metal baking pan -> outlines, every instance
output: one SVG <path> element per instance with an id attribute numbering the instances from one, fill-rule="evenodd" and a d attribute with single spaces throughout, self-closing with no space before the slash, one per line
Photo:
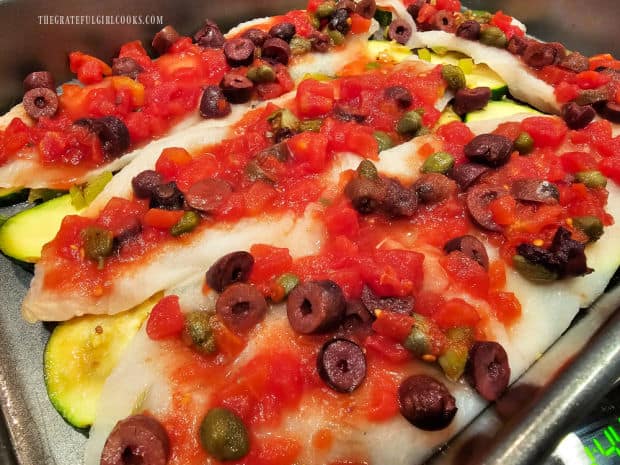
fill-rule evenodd
<path id="1" fill-rule="evenodd" d="M 485 411 L 464 431 L 429 461 L 427 465 L 541 465 L 559 441 L 588 410 L 585 406 L 592 405 L 609 390 L 620 375 L 620 311 L 620 286 L 610 286 L 607 293 L 590 309 L 583 312 L 570 329 L 513 386 L 503 401 Z M 79 0 L 58 0 L 52 4 L 38 0 L 0 0 L 0 111 L 5 111 L 20 98 L 22 76 L 35 69 L 50 69 L 60 82 L 69 79 L 66 56 L 69 51 L 79 49 L 106 59 L 111 58 L 122 43 L 139 38 L 147 41 L 162 25 L 46 25 L 39 17 L 54 15 L 162 15 L 164 24 L 172 24 L 183 33 L 190 34 L 206 16 L 227 27 L 254 17 L 269 15 L 304 5 L 304 1 L 275 0 L 259 2 L 249 0 L 203 1 L 178 0 L 174 2 L 137 0 L 130 3 L 122 0 L 110 0 L 104 4 Z M 43 324 L 30 325 L 21 319 L 20 305 L 31 278 L 30 272 L 0 256 L 0 405 L 5 423 L 0 422 L 0 463 L 10 465 L 77 465 L 81 463 L 85 434 L 64 423 L 49 402 L 44 386 L 42 356 L 49 329 Z M 502 9 L 527 23 L 531 33 L 549 41 L 560 40 L 569 47 L 591 54 L 609 52 L 620 55 L 620 43 L 610 40 L 610 31 L 615 31 L 620 14 L 616 0 L 598 0 L 589 2 L 585 11 L 583 2 L 575 0 L 540 0 L 536 2 L 504 1 L 466 1 L 470 8 Z M 0 214 L 7 215 L 25 206 L 0 208 Z"/>

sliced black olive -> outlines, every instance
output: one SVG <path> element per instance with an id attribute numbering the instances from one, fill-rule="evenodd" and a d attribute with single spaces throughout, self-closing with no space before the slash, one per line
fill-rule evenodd
<path id="1" fill-rule="evenodd" d="M 401 414 L 414 426 L 427 431 L 437 431 L 445 428 L 449 425 L 456 414 L 457 410 L 455 398 L 450 393 L 444 384 L 430 376 L 424 375 L 413 375 L 403 381 L 398 389 L 398 396 Z"/>
<path id="2" fill-rule="evenodd" d="M 235 38 L 225 41 L 223 48 L 224 54 L 229 65 L 235 67 L 242 66 L 246 66 L 252 63 L 254 59 L 255 44 L 249 39 L 245 38 Z"/>
<path id="3" fill-rule="evenodd" d="M 585 56 L 578 52 L 572 52 L 560 60 L 558 64 L 561 67 L 569 70 L 575 73 L 578 73 L 589 70 L 589 59 Z"/>
<path id="4" fill-rule="evenodd" d="M 448 253 L 455 251 L 459 251 L 465 254 L 465 255 L 479 263 L 483 268 L 488 269 L 489 263 L 488 255 L 485 246 L 480 240 L 473 236 L 469 235 L 465 235 L 459 237 L 453 238 L 444 245 L 444 250 Z"/>
<path id="5" fill-rule="evenodd" d="M 490 341 L 479 341 L 474 343 L 470 350 L 467 364 L 465 374 L 467 380 L 474 389 L 484 398 L 489 401 L 496 401 L 506 389 L 510 379 L 510 368 L 507 355 L 504 349 L 499 343 Z"/>
<path id="6" fill-rule="evenodd" d="M 113 59 L 112 74 L 115 75 L 127 76 L 133 79 L 136 79 L 140 73 L 144 71 L 143 67 L 132 58 L 130 57 L 121 57 Z"/>
<path id="7" fill-rule="evenodd" d="M 199 107 L 200 114 L 204 118 L 221 118 L 227 116 L 231 111 L 231 107 L 221 88 L 215 85 L 210 85 L 205 88 L 202 95 Z"/>
<path id="8" fill-rule="evenodd" d="M 446 176 L 438 173 L 425 173 L 413 183 L 412 189 L 417 193 L 419 199 L 422 203 L 431 204 L 438 203 L 450 197 L 456 190 L 455 183 Z"/>
<path id="9" fill-rule="evenodd" d="M 433 19 L 433 24 L 436 29 L 447 32 L 455 32 L 455 22 L 453 13 L 449 11 L 438 11 L 435 15 Z"/>
<path id="10" fill-rule="evenodd" d="M 288 64 L 291 54 L 291 50 L 289 44 L 285 41 L 279 38 L 272 37 L 266 40 L 262 48 L 262 57 L 265 59 L 280 63 L 284 65 Z"/>
<path id="11" fill-rule="evenodd" d="M 313 50 L 317 52 L 324 53 L 328 51 L 330 44 L 330 38 L 327 34 L 317 31 L 313 31 L 310 36 L 310 40 L 311 44 Z"/>
<path id="12" fill-rule="evenodd" d="M 269 37 L 267 33 L 259 29 L 255 28 L 251 28 L 244 32 L 242 35 L 243 38 L 246 38 L 252 41 L 256 47 L 262 47 L 264 43 Z"/>
<path id="13" fill-rule="evenodd" d="M 361 348 L 353 342 L 346 339 L 335 339 L 325 343 L 322 347 L 317 358 L 317 367 L 320 377 L 329 387 L 338 392 L 347 393 L 351 392 L 358 388 L 362 383 L 366 374 L 366 360 L 365 355 Z"/>
<path id="14" fill-rule="evenodd" d="M 367 19 L 372 19 L 376 11 L 376 0 L 360 0 L 355 7 L 355 13 Z"/>
<path id="15" fill-rule="evenodd" d="M 553 65 L 563 58 L 557 45 L 552 43 L 544 43 L 531 41 L 527 46 L 523 54 L 523 61 L 528 65 L 534 68 L 540 69 L 548 65 Z"/>
<path id="16" fill-rule="evenodd" d="M 488 167 L 477 163 L 463 163 L 453 167 L 453 169 L 447 174 L 457 183 L 461 190 L 466 190 L 471 186 L 478 181 L 481 176 L 490 170 Z"/>
<path id="17" fill-rule="evenodd" d="M 58 109 L 58 97 L 54 90 L 43 87 L 39 87 L 30 90 L 25 93 L 23 99 L 23 107 L 27 114 L 32 118 L 37 120 L 42 117 L 50 117 L 55 115 Z"/>
<path id="18" fill-rule="evenodd" d="M 469 40 L 478 40 L 480 35 L 481 28 L 480 23 L 474 20 L 467 20 L 459 25 L 456 31 L 456 36 Z"/>
<path id="19" fill-rule="evenodd" d="M 487 87 L 478 87 L 473 89 L 463 88 L 456 91 L 453 108 L 456 113 L 461 116 L 471 112 L 480 110 L 486 107 L 491 97 L 491 89 Z"/>
<path id="20" fill-rule="evenodd" d="M 220 87 L 224 95 L 229 102 L 236 104 L 244 103 L 250 100 L 255 85 L 244 75 L 234 72 L 230 72 L 225 75 L 220 83 Z"/>
<path id="21" fill-rule="evenodd" d="M 218 316 L 228 328 L 237 333 L 245 333 L 251 329 L 263 319 L 267 311 L 267 304 L 262 294 L 255 286 L 245 283 L 237 282 L 227 287 L 219 296 L 216 303 L 216 313 Z"/>
<path id="22" fill-rule="evenodd" d="M 225 39 L 218 25 L 214 22 L 208 19 L 207 19 L 202 27 L 193 36 L 194 41 L 200 46 L 204 48 L 210 48 L 219 49 L 224 45 Z"/>
<path id="23" fill-rule="evenodd" d="M 337 31 L 343 35 L 347 35 L 350 30 L 350 22 L 349 18 L 351 13 L 345 8 L 341 8 L 336 10 L 332 16 L 328 24 L 329 29 L 332 30 Z"/>
<path id="24" fill-rule="evenodd" d="M 543 203 L 548 204 L 558 203 L 560 195 L 558 187 L 553 183 L 545 180 L 527 179 L 514 181 L 511 187 L 511 194 L 518 200 L 529 202 Z"/>
<path id="25" fill-rule="evenodd" d="M 472 161 L 484 164 L 491 167 L 498 167 L 508 162 L 513 149 L 513 141 L 504 136 L 495 134 L 482 134 L 471 140 L 464 148 L 464 152 L 468 159 Z"/>
<path id="26" fill-rule="evenodd" d="M 600 116 L 612 122 L 613 123 L 620 124 L 620 104 L 613 102 L 606 102 L 596 106 L 596 109 Z"/>
<path id="27" fill-rule="evenodd" d="M 133 464 L 164 465 L 168 463 L 170 451 L 169 437 L 164 427 L 155 418 L 144 415 L 133 415 L 117 423 L 109 435 L 103 448 L 100 461 L 100 465 L 129 465 Z"/>
<path id="28" fill-rule="evenodd" d="M 574 102 L 569 102 L 562 107 L 562 116 L 567 125 L 571 129 L 581 129 L 585 127 L 593 120 L 596 115 L 596 113 L 592 105 L 580 105 Z"/>
<path id="29" fill-rule="evenodd" d="M 230 285 L 239 282 L 247 282 L 254 264 L 254 259 L 252 255 L 245 251 L 238 251 L 227 254 L 216 261 L 209 269 L 206 274 L 206 281 L 209 286 L 217 292 L 221 292 Z"/>
<path id="30" fill-rule="evenodd" d="M 338 324 L 344 316 L 346 308 L 346 302 L 341 289 L 337 284 L 328 280 L 323 281 L 313 281 L 300 284 L 293 289 L 289 295 L 287 302 L 287 314 L 290 324 L 294 331 L 303 334 L 312 334 L 328 330 Z"/>
<path id="31" fill-rule="evenodd" d="M 559 263 L 559 271 L 560 277 L 569 276 L 582 276 L 591 273 L 593 270 L 587 266 L 585 251 L 585 244 L 572 239 L 570 231 L 562 227 L 559 227 L 552 241 L 549 251 L 553 253 Z"/>
<path id="32" fill-rule="evenodd" d="M 163 177 L 157 172 L 153 170 L 144 170 L 132 179 L 132 185 L 134 193 L 138 198 L 151 198 L 157 186 L 163 183 Z"/>
<path id="33" fill-rule="evenodd" d="M 292 23 L 287 22 L 283 22 L 275 25 L 269 30 L 269 36 L 280 39 L 286 42 L 290 42 L 294 36 L 296 32 L 296 26 Z"/>
<path id="34" fill-rule="evenodd" d="M 414 308 L 414 297 L 380 297 L 375 294 L 370 287 L 364 285 L 361 296 L 361 301 L 374 317 L 376 310 L 382 310 L 407 315 L 412 315 Z"/>
<path id="35" fill-rule="evenodd" d="M 411 38 L 412 32 L 411 26 L 405 20 L 399 19 L 395 19 L 390 25 L 388 29 L 388 38 L 395 41 L 401 45 L 405 45 L 409 40 Z"/>
<path id="36" fill-rule="evenodd" d="M 415 190 L 406 188 L 396 179 L 388 178 L 383 181 L 385 188 L 385 194 L 381 208 L 387 214 L 394 217 L 410 217 L 414 215 L 417 209 L 418 199 L 417 194 Z"/>
<path id="37" fill-rule="evenodd" d="M 362 214 L 368 214 L 374 212 L 380 208 L 386 198 L 387 192 L 387 187 L 385 182 L 380 179 L 371 179 L 364 177 L 354 177 L 346 186 L 344 192 L 346 196 L 350 199 L 355 209 Z"/>
<path id="38" fill-rule="evenodd" d="M 150 204 L 150 208 L 158 208 L 170 210 L 178 210 L 182 209 L 184 201 L 183 193 L 179 190 L 175 182 L 171 180 L 171 182 L 159 184 L 153 189 Z"/>
<path id="39" fill-rule="evenodd" d="M 32 89 L 41 88 L 45 88 L 50 89 L 54 91 L 56 87 L 54 78 L 51 72 L 45 71 L 36 71 L 27 75 L 23 82 L 24 93 Z"/>
<path id="40" fill-rule="evenodd" d="M 524 37 L 521 37 L 517 35 L 513 35 L 513 37 L 509 40 L 506 49 L 511 53 L 519 56 L 523 55 L 529 44 L 530 40 Z"/>
<path id="41" fill-rule="evenodd" d="M 129 130 L 123 121 L 115 116 L 110 115 L 99 118 L 85 118 L 77 120 L 73 123 L 85 127 L 98 136 L 104 153 L 108 159 L 118 157 L 129 148 L 130 142 Z"/>
<path id="42" fill-rule="evenodd" d="M 233 190 L 230 184 L 223 180 L 215 178 L 209 178 L 198 181 L 191 186 L 185 195 L 185 201 L 188 206 L 199 211 L 212 214 L 217 211 L 220 206 L 228 199 Z"/>
<path id="43" fill-rule="evenodd" d="M 496 232 L 502 231 L 502 227 L 495 222 L 492 214 L 488 207 L 491 202 L 508 194 L 506 190 L 502 187 L 485 184 L 480 184 L 472 187 L 467 191 L 466 204 L 468 211 L 473 220 L 480 226 L 485 229 Z"/>
<path id="44" fill-rule="evenodd" d="M 392 100 L 402 109 L 407 109 L 412 105 L 413 101 L 413 97 L 411 93 L 408 89 L 404 87 L 399 85 L 387 87 L 384 91 L 384 95 L 387 100 Z"/>
<path id="45" fill-rule="evenodd" d="M 167 25 L 158 32 L 154 37 L 152 41 L 152 46 L 155 51 L 160 55 L 165 54 L 168 50 L 180 37 L 179 33 L 171 26 Z"/>

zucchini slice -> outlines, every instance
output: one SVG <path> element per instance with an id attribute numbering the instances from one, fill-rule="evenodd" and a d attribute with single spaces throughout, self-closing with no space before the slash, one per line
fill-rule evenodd
<path id="1" fill-rule="evenodd" d="M 72 205 L 70 195 L 63 195 L 21 212 L 9 218 L 0 228 L 0 250 L 6 255 L 23 262 L 34 263 L 40 258 L 42 247 L 54 238 L 60 228 L 62 220 L 66 215 L 78 214 L 78 210 Z"/>
<path id="2" fill-rule="evenodd" d="M 490 101 L 484 109 L 469 113 L 464 118 L 465 122 L 472 122 L 485 120 L 505 118 L 509 116 L 521 113 L 530 113 L 533 115 L 538 115 L 543 114 L 527 105 L 519 103 L 509 99 L 504 99 L 500 101 Z"/>
<path id="3" fill-rule="evenodd" d="M 44 378 L 48 395 L 53 406 L 68 423 L 77 428 L 85 428 L 93 424 L 99 400 L 105 381 L 118 362 L 125 348 L 138 331 L 156 302 L 162 297 L 160 293 L 133 309 L 114 315 L 90 315 L 79 317 L 59 325 L 53 331 L 46 346 L 44 354 Z"/>

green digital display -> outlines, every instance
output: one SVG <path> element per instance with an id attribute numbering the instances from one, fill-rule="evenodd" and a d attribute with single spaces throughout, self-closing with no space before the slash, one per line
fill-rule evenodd
<path id="1" fill-rule="evenodd" d="M 579 434 L 585 452 L 590 461 L 590 465 L 616 465 L 620 464 L 620 424 L 609 424 L 603 428 L 598 428 L 590 433 L 584 434 Z M 620 423 L 620 418 L 618 418 L 616 423 Z"/>

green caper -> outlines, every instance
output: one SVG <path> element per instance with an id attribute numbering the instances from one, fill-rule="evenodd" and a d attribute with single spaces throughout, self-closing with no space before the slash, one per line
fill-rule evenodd
<path id="1" fill-rule="evenodd" d="M 184 335 L 187 335 L 187 338 L 193 347 L 195 347 L 198 351 L 210 354 L 217 352 L 217 348 L 212 322 L 213 315 L 203 311 L 194 311 L 185 315 L 185 320 Z"/>
<path id="2" fill-rule="evenodd" d="M 292 55 L 299 55 L 304 54 L 310 51 L 312 47 L 312 45 L 310 41 L 300 36 L 295 35 L 290 42 L 290 47 Z"/>
<path id="3" fill-rule="evenodd" d="M 319 29 L 321 25 L 321 21 L 320 20 L 316 15 L 317 14 L 308 14 L 308 18 L 313 28 L 318 30 Z"/>
<path id="4" fill-rule="evenodd" d="M 288 109 L 284 108 L 276 111 L 270 115 L 267 119 L 271 126 L 274 131 L 285 128 L 293 131 L 297 131 L 299 126 L 299 119 Z"/>
<path id="5" fill-rule="evenodd" d="M 482 24 L 485 24 L 490 22 L 492 18 L 492 14 L 489 12 L 481 10 L 466 10 L 463 15 L 465 20 L 474 20 Z"/>
<path id="6" fill-rule="evenodd" d="M 543 283 L 554 281 L 558 278 L 557 273 L 544 267 L 544 266 L 530 262 L 524 257 L 520 255 L 514 255 L 512 261 L 515 268 L 523 277 L 531 281 Z"/>
<path id="7" fill-rule="evenodd" d="M 309 120 L 306 120 L 300 121 L 299 126 L 299 131 L 304 132 L 306 131 L 317 132 L 319 131 L 322 125 L 322 120 L 318 119 L 313 119 Z"/>
<path id="8" fill-rule="evenodd" d="M 468 347 L 463 344 L 453 344 L 438 358 L 438 362 L 447 378 L 453 381 L 457 381 L 462 375 L 465 369 L 468 356 Z"/>
<path id="9" fill-rule="evenodd" d="M 507 43 L 507 38 L 503 31 L 499 28 L 495 26 L 490 26 L 481 30 L 479 39 L 481 43 L 486 45 L 495 47 L 500 48 L 504 48 Z"/>
<path id="10" fill-rule="evenodd" d="M 518 151 L 520 155 L 525 155 L 531 153 L 534 147 L 534 141 L 530 134 L 526 132 L 521 132 L 518 136 L 513 143 L 514 149 Z"/>
<path id="11" fill-rule="evenodd" d="M 421 357 L 431 352 L 432 345 L 429 330 L 429 324 L 427 318 L 421 315 L 413 314 L 414 322 L 409 334 L 403 343 L 403 346 L 412 352 L 416 356 Z"/>
<path id="12" fill-rule="evenodd" d="M 199 214 L 193 211 L 186 211 L 181 218 L 175 225 L 171 227 L 170 231 L 171 235 L 176 237 L 191 231 L 197 227 L 200 222 L 200 218 Z"/>
<path id="13" fill-rule="evenodd" d="M 386 150 L 393 147 L 393 141 L 391 137 L 386 132 L 380 131 L 374 131 L 373 135 L 377 142 L 378 146 L 379 152 Z"/>
<path id="14" fill-rule="evenodd" d="M 284 296 L 287 296 L 299 283 L 299 278 L 295 274 L 289 273 L 284 273 L 278 277 L 276 281 L 278 285 L 282 287 L 284 291 Z"/>
<path id="15" fill-rule="evenodd" d="M 339 45 L 343 44 L 345 40 L 345 36 L 343 34 L 338 31 L 334 29 L 335 30 L 328 29 L 327 32 L 328 36 L 330 37 L 331 41 L 334 45 Z"/>
<path id="16" fill-rule="evenodd" d="M 225 408 L 212 408 L 203 419 L 200 428 L 200 438 L 202 446 L 207 452 L 218 460 L 224 461 L 229 460 L 237 460 L 245 456 L 249 450 L 249 437 L 245 426 L 240 418 L 231 411 Z"/>
<path id="17" fill-rule="evenodd" d="M 423 136 L 431 134 L 431 129 L 425 126 L 424 126 L 420 128 L 420 129 L 416 134 L 416 136 Z"/>
<path id="18" fill-rule="evenodd" d="M 81 231 L 85 256 L 92 260 L 98 261 L 100 265 L 101 265 L 104 258 L 110 256 L 113 251 L 113 236 L 112 232 L 106 229 L 95 226 L 90 226 Z"/>
<path id="19" fill-rule="evenodd" d="M 585 171 L 579 172 L 575 174 L 575 178 L 578 182 L 583 183 L 586 187 L 595 189 L 598 188 L 604 188 L 607 184 L 607 179 L 602 173 L 598 171 L 593 170 L 591 171 Z"/>
<path id="20" fill-rule="evenodd" d="M 276 74 L 272 67 L 268 65 L 259 65 L 261 66 L 252 67 L 248 70 L 247 74 L 247 78 L 254 82 L 259 83 L 263 83 L 274 82 L 276 79 Z"/>
<path id="21" fill-rule="evenodd" d="M 317 8 L 315 14 L 319 19 L 328 17 L 332 15 L 336 10 L 336 5 L 334 1 L 329 0 L 320 4 Z"/>
<path id="22" fill-rule="evenodd" d="M 401 117 L 397 124 L 396 130 L 397 128 L 398 133 L 403 134 L 414 135 L 421 129 L 423 124 L 421 115 L 416 111 L 408 111 Z"/>
<path id="23" fill-rule="evenodd" d="M 369 160 L 366 159 L 359 163 L 357 170 L 358 175 L 365 178 L 374 180 L 379 178 L 378 173 L 376 166 Z"/>
<path id="24" fill-rule="evenodd" d="M 422 166 L 421 171 L 424 173 L 438 173 L 445 174 L 453 167 L 454 163 L 454 159 L 452 155 L 446 152 L 436 152 L 427 158 Z"/>
<path id="25" fill-rule="evenodd" d="M 466 80 L 465 75 L 462 69 L 458 66 L 446 64 L 442 68 L 442 77 L 446 82 L 449 88 L 455 91 L 466 87 Z"/>
<path id="26" fill-rule="evenodd" d="M 578 229 L 585 233 L 588 237 L 590 242 L 594 242 L 598 240 L 602 235 L 604 231 L 603 225 L 600 219 L 594 216 L 583 216 L 573 218 L 573 225 Z"/>

